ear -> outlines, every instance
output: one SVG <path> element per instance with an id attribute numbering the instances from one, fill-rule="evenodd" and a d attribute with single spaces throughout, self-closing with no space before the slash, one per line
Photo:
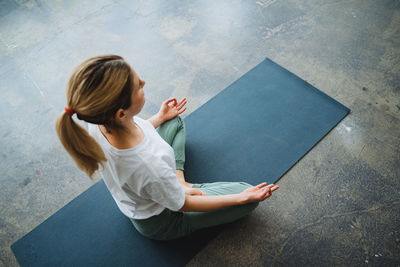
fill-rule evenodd
<path id="1" fill-rule="evenodd" d="M 125 119 L 126 115 L 126 114 L 125 110 L 120 108 L 121 109 L 118 109 L 114 116 L 115 120 L 118 122 L 120 122 Z"/>

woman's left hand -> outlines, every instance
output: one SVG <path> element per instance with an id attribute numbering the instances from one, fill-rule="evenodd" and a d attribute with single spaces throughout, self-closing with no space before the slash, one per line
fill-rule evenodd
<path id="1" fill-rule="evenodd" d="M 158 113 L 161 119 L 162 117 L 163 121 L 167 121 L 183 113 L 186 109 L 186 107 L 184 107 L 187 102 L 186 98 L 184 98 L 178 103 L 176 98 L 172 98 L 163 102 L 160 109 Z"/>
<path id="2" fill-rule="evenodd" d="M 190 195 L 195 195 L 206 196 L 208 195 L 200 190 L 201 189 L 196 188 L 192 188 L 187 186 L 183 186 L 185 193 L 185 194 Z"/>

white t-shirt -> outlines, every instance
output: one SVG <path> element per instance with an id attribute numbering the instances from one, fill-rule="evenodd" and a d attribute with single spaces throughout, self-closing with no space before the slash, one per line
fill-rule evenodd
<path id="1" fill-rule="evenodd" d="M 100 165 L 99 173 L 102 177 L 107 187 L 122 213 L 131 218 L 138 219 L 145 219 L 159 214 L 166 208 L 177 212 L 184 205 L 185 199 L 185 193 L 176 176 L 176 166 L 173 148 L 163 140 L 150 122 L 134 116 L 134 120 L 144 133 L 144 138 L 141 143 L 130 149 L 118 149 L 112 146 L 103 135 L 97 125 L 89 124 L 89 134 L 95 138 L 102 148 L 108 161 L 104 163 L 104 169 Z"/>

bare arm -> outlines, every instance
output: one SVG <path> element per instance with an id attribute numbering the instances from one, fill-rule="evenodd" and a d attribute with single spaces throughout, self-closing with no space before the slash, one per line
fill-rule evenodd
<path id="1" fill-rule="evenodd" d="M 164 121 L 160 116 L 159 113 L 157 113 L 150 118 L 148 120 L 154 127 L 155 128 L 156 128 L 161 125 Z"/>
<path id="2" fill-rule="evenodd" d="M 219 209 L 231 206 L 236 205 L 244 204 L 254 202 L 259 202 L 264 200 L 271 196 L 273 191 L 277 190 L 279 186 L 271 184 L 265 187 L 266 183 L 263 183 L 256 186 L 249 188 L 238 194 L 212 196 L 186 195 L 184 204 L 180 211 L 210 211 Z"/>
<path id="3" fill-rule="evenodd" d="M 232 195 L 210 196 L 206 196 L 188 195 L 186 194 L 184 206 L 182 207 L 180 211 L 210 211 L 219 209 L 230 206 L 242 204 L 242 201 L 238 195 Z"/>

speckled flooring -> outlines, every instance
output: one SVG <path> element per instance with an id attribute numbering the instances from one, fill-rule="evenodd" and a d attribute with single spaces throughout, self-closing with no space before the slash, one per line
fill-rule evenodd
<path id="1" fill-rule="evenodd" d="M 229 226 L 189 262 L 190 266 L 400 266 L 400 5 L 399 1 L 380 0 L 328 1 L 301 0 L 283 1 L 266 0 L 250 1 L 241 0 L 169 1 L 145 0 L 141 1 L 115 0 L 84 1 L 72 0 L 45 1 L 0 0 L 0 145 L 0 266 L 19 266 L 9 246 L 92 185 L 91 181 L 77 169 L 59 142 L 54 130 L 54 122 L 65 106 L 65 83 L 73 67 L 84 59 L 98 54 L 115 53 L 124 56 L 147 82 L 145 89 L 147 100 L 141 117 L 148 118 L 168 96 L 187 97 L 189 101 L 186 116 L 264 59 L 268 57 L 350 108 L 351 113 L 279 181 L 280 189 L 248 217 Z"/>

